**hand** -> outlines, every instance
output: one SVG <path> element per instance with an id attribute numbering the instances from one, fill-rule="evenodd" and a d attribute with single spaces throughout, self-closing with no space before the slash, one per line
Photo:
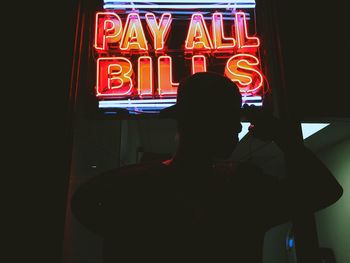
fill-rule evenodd
<path id="1" fill-rule="evenodd" d="M 284 132 L 283 133 L 284 128 L 280 121 L 269 112 L 267 110 L 261 109 L 253 105 L 249 106 L 245 104 L 242 110 L 242 114 L 251 124 L 249 128 L 249 133 L 253 136 L 257 138 L 265 141 L 274 140 L 278 140 L 283 136 Z"/>

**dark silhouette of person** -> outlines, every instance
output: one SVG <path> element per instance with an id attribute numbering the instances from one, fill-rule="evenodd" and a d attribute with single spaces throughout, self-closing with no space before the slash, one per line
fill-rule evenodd
<path id="1" fill-rule="evenodd" d="M 248 163 L 233 163 L 225 166 L 218 161 L 228 159 L 239 142 L 238 135 L 241 130 L 241 96 L 238 88 L 231 80 L 219 74 L 208 72 L 195 74 L 180 82 L 176 104 L 160 113 L 165 117 L 177 118 L 178 126 L 178 149 L 170 160 L 149 162 L 126 166 L 97 176 L 79 188 L 75 193 L 71 201 L 72 211 L 78 221 L 92 231 L 104 237 L 105 243 L 104 262 L 189 262 L 194 263 L 211 262 L 215 263 L 228 262 L 253 263 L 262 262 L 262 255 L 264 235 L 270 228 L 290 220 L 298 215 L 323 209 L 337 201 L 342 196 L 342 188 L 322 162 L 309 150 L 301 144 L 296 143 L 287 127 L 276 118 L 252 111 L 246 111 L 253 125 L 249 131 L 252 135 L 265 140 L 273 140 L 284 153 L 288 155 L 293 164 L 289 171 L 290 177 L 281 179 L 264 174 L 261 170 Z"/>

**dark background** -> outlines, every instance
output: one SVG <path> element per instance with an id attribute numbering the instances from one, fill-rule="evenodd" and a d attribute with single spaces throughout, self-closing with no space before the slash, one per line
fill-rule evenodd
<path id="1" fill-rule="evenodd" d="M 322 118 L 330 119 L 335 118 L 343 118 L 350 117 L 350 109 L 348 96 L 350 85 L 349 78 L 350 68 L 349 64 L 350 54 L 350 32 L 348 20 L 349 13 L 344 0 L 333 2 L 324 2 L 312 0 L 299 2 L 293 1 L 276 1 L 279 10 L 280 34 L 284 64 L 284 68 L 289 96 L 288 95 L 289 102 L 294 112 L 298 114 L 301 118 L 306 120 Z"/>
<path id="2" fill-rule="evenodd" d="M 8 191 L 7 200 L 14 201 L 9 212 L 4 214 L 14 226 L 5 225 L 10 232 L 10 238 L 5 241 L 14 247 L 12 257 L 21 256 L 23 261 L 34 260 L 38 262 L 61 262 L 64 216 L 68 181 L 73 123 L 70 105 L 70 74 L 72 65 L 76 8 L 76 0 L 56 1 L 49 5 L 47 1 L 31 2 L 26 6 L 15 9 L 20 19 L 4 22 L 4 29 L 8 29 L 15 34 L 4 42 L 8 46 L 2 50 L 5 55 L 14 51 L 23 61 L 20 78 L 16 61 L 12 55 L 7 69 L 15 69 L 15 74 L 8 76 L 18 84 L 10 86 L 15 95 L 3 97 L 9 101 L 17 100 L 17 106 L 7 106 L 6 117 L 10 115 L 9 122 L 4 122 L 3 128 L 10 128 L 10 132 L 14 139 L 10 141 L 10 148 L 6 150 L 7 155 L 13 155 L 10 172 L 4 173 L 4 177 L 14 177 L 17 184 L 3 184 Z M 274 1 L 278 11 L 281 44 L 288 97 L 287 98 L 292 108 L 303 119 L 315 119 L 350 118 L 350 107 L 348 101 L 350 47 L 349 29 L 347 21 L 349 16 L 344 0 L 335 2 L 278 0 Z M 21 38 L 19 38 L 14 26 L 22 30 Z M 13 5 L 5 10 L 15 10 Z M 265 1 L 259 1 L 261 6 Z M 8 112 L 14 113 L 12 117 Z"/>

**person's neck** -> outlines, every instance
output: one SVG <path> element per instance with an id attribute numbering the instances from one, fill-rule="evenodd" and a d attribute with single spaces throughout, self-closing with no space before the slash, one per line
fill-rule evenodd
<path id="1" fill-rule="evenodd" d="M 173 166 L 178 168 L 193 169 L 211 169 L 213 165 L 213 159 L 211 155 L 204 149 L 198 149 L 197 147 L 193 147 L 187 146 L 185 147 L 181 145 L 180 144 L 175 154 L 171 159 L 164 162 L 165 164 Z"/>

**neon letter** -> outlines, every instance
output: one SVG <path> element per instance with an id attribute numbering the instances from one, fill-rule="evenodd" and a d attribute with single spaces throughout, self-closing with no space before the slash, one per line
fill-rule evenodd
<path id="1" fill-rule="evenodd" d="M 196 55 L 192 56 L 192 74 L 194 74 L 198 72 L 205 72 L 207 71 L 206 66 L 206 57 L 203 55 Z"/>
<path id="2" fill-rule="evenodd" d="M 233 49 L 235 46 L 235 39 L 233 38 L 227 38 L 224 36 L 223 25 L 223 18 L 221 13 L 214 13 L 212 17 L 212 31 L 214 42 L 214 48 L 217 49 Z"/>
<path id="3" fill-rule="evenodd" d="M 172 97 L 176 96 L 177 92 L 177 88 L 179 84 L 180 83 L 173 83 L 172 80 L 172 58 L 169 56 L 160 56 L 158 59 L 158 92 L 160 96 L 168 97 Z"/>
<path id="4" fill-rule="evenodd" d="M 227 61 L 225 69 L 225 75 L 229 78 L 236 83 L 239 88 L 241 93 L 246 94 L 253 94 L 257 92 L 263 83 L 263 77 L 261 73 L 256 69 L 259 64 L 259 60 L 255 56 L 248 54 L 238 54 L 233 56 Z"/>
<path id="5" fill-rule="evenodd" d="M 152 72 L 153 74 L 152 63 L 152 58 L 148 56 L 142 56 L 138 58 L 138 95 L 142 97 L 143 96 L 152 96 L 153 94 L 153 77 Z"/>
<path id="6" fill-rule="evenodd" d="M 122 50 L 148 50 L 147 43 L 139 15 L 136 13 L 130 13 L 127 17 L 127 19 L 121 41 L 120 48 Z"/>
<path id="7" fill-rule="evenodd" d="M 161 18 L 158 25 L 155 16 L 153 13 L 148 13 L 144 16 L 146 17 L 146 21 L 151 32 L 153 36 L 154 42 L 154 46 L 155 50 L 163 50 L 164 48 L 164 43 L 169 31 L 169 29 L 171 22 L 171 15 L 170 13 L 166 13 L 162 14 Z"/>
<path id="8" fill-rule="evenodd" d="M 243 48 L 256 48 L 260 46 L 260 41 L 258 37 L 250 37 L 248 36 L 247 27 L 246 17 L 244 12 L 237 12 L 235 15 L 235 28 L 238 45 L 238 48 L 242 49 Z"/>
<path id="9" fill-rule="evenodd" d="M 133 87 L 133 83 L 131 78 L 132 72 L 132 66 L 131 62 L 127 59 L 123 57 L 105 57 L 97 59 L 97 77 L 96 96 L 105 97 L 125 97 L 131 95 Z"/>
<path id="10" fill-rule="evenodd" d="M 121 37 L 122 29 L 122 23 L 120 17 L 114 13 L 108 12 L 97 12 L 95 20 L 95 36 L 94 45 L 96 50 L 107 50 L 109 47 L 114 48 L 119 41 Z"/>
<path id="11" fill-rule="evenodd" d="M 192 15 L 188 32 L 185 43 L 185 48 L 188 49 L 212 49 L 213 46 L 211 40 L 209 33 L 202 14 L 198 13 L 196 13 Z"/>

